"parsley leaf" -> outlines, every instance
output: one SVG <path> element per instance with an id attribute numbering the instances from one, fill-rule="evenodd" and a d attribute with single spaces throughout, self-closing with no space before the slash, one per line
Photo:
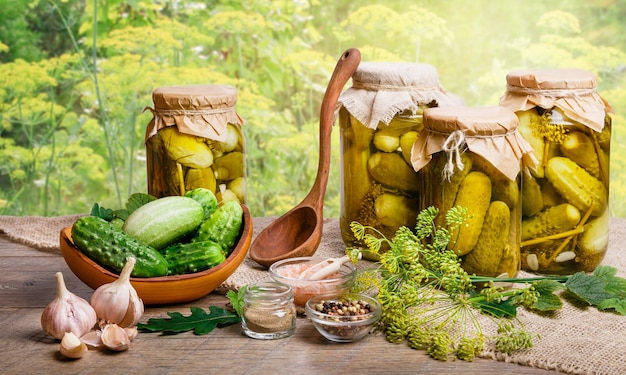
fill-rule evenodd
<path id="1" fill-rule="evenodd" d="M 229 290 L 226 295 L 229 299 L 231 304 L 239 316 L 242 316 L 243 312 L 242 313 L 244 302 L 244 296 L 246 288 L 245 285 L 244 287 L 240 287 L 238 291 L 236 292 L 232 290 Z"/>
<path id="2" fill-rule="evenodd" d="M 142 331 L 159 332 L 163 332 L 163 334 L 175 334 L 183 332 L 192 331 L 197 335 L 206 335 L 212 331 L 217 327 L 223 327 L 238 323 L 242 320 L 238 314 L 216 306 L 210 306 L 208 315 L 204 309 L 197 307 L 190 307 L 191 315 L 186 316 L 179 312 L 166 312 L 170 318 L 150 318 L 147 323 L 138 323 L 137 328 Z"/>

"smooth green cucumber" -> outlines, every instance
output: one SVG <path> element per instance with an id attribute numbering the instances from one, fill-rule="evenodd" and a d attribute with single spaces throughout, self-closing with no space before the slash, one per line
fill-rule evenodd
<path id="1" fill-rule="evenodd" d="M 195 200 L 191 198 L 183 196 L 168 196 L 149 202 L 138 208 L 129 215 L 122 228 L 125 232 L 152 247 L 158 250 L 162 249 L 195 230 L 203 222 L 204 212 L 202 205 Z"/>
<path id="2" fill-rule="evenodd" d="M 136 239 L 109 222 L 95 216 L 85 216 L 76 220 L 73 225 L 71 234 L 73 242 L 77 248 L 95 262 L 112 271 L 119 274 L 126 263 L 127 257 L 133 257 L 137 260 L 130 276 L 137 277 L 154 277 L 167 275 L 168 264 L 165 258 L 155 249 Z"/>

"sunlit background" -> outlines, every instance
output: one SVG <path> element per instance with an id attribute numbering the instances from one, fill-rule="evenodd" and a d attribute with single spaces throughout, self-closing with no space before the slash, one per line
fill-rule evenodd
<path id="1" fill-rule="evenodd" d="M 151 115 L 142 109 L 152 105 L 151 92 L 159 86 L 207 83 L 236 85 L 239 93 L 237 112 L 248 121 L 244 127 L 247 143 L 248 205 L 254 216 L 280 215 L 299 202 L 312 186 L 317 166 L 319 107 L 329 77 L 340 54 L 350 46 L 360 49 L 364 61 L 401 61 L 427 63 L 437 67 L 442 86 L 463 98 L 468 106 L 497 105 L 505 89 L 505 76 L 510 70 L 524 68 L 584 68 L 598 76 L 598 91 L 615 108 L 611 160 L 611 215 L 626 216 L 622 203 L 626 197 L 626 155 L 622 127 L 626 97 L 626 0 L 513 1 L 467 0 L 427 1 L 270 1 L 46 0 L 3 0 L 0 15 L 0 214 L 48 216 L 88 212 L 94 202 L 113 208 L 122 207 L 130 193 L 147 190 L 143 136 Z M 332 165 L 324 216 L 339 216 L 339 133 L 333 132 Z"/>

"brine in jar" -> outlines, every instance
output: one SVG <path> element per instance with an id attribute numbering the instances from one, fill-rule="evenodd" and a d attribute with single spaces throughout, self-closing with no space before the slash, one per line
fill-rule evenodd
<path id="1" fill-rule="evenodd" d="M 537 273 L 566 275 L 582 271 L 591 272 L 600 264 L 608 248 L 609 224 L 609 170 L 611 126 L 611 106 L 596 93 L 596 79 L 592 73 L 582 69 L 543 69 L 512 71 L 507 76 L 507 90 L 500 104 L 515 111 L 520 120 L 519 131 L 532 146 L 539 163 L 523 180 L 523 211 L 521 252 L 523 269 Z"/>
<path id="2" fill-rule="evenodd" d="M 340 229 L 343 241 L 347 246 L 366 247 L 356 239 L 349 225 L 354 221 L 374 228 L 391 240 L 400 226 L 414 228 L 419 213 L 418 178 L 410 163 L 411 150 L 422 127 L 422 112 L 429 107 L 461 104 L 462 100 L 443 89 L 438 80 L 437 70 L 432 66 L 424 64 L 362 62 L 352 77 L 352 86 L 339 97 L 339 114 L 341 156 L 341 200 Z M 374 254 L 364 252 L 364 258 L 376 259 Z"/>
<path id="3" fill-rule="evenodd" d="M 174 86 L 158 88 L 153 93 L 154 108 L 149 108 L 154 115 L 146 130 L 146 141 L 148 181 L 148 193 L 157 197 L 180 195 L 197 188 L 205 188 L 214 192 L 220 201 L 235 200 L 245 204 L 247 199 L 245 159 L 245 142 L 242 130 L 243 120 L 236 112 L 237 90 L 233 87 L 225 85 L 197 85 L 193 86 Z"/>
<path id="4" fill-rule="evenodd" d="M 448 246 L 460 259 L 462 267 L 470 274 L 491 277 L 515 277 L 520 268 L 521 189 L 520 173 L 523 165 L 529 163 L 535 165 L 531 147 L 517 132 L 518 120 L 513 112 L 503 107 L 452 107 L 427 109 L 424 113 L 424 129 L 414 146 L 412 154 L 412 165 L 419 174 L 420 210 L 432 207 L 440 210 L 434 221 L 437 227 L 448 229 L 450 236 Z M 463 219 L 462 224 L 446 222 L 446 216 L 455 206 Z"/>

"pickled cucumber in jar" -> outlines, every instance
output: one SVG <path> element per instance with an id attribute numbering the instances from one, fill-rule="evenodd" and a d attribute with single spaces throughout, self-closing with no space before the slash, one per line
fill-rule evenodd
<path id="1" fill-rule="evenodd" d="M 372 226 L 391 239 L 399 227 L 404 225 L 414 229 L 419 211 L 419 201 L 416 189 L 418 185 L 417 174 L 410 165 L 410 151 L 422 126 L 420 116 L 397 116 L 387 125 L 382 124 L 376 129 L 367 128 L 343 108 L 340 113 L 343 188 L 342 193 L 342 211 L 340 221 L 340 227 L 344 241 L 349 246 L 360 246 L 350 228 L 350 223 L 356 221 L 364 225 Z M 366 253 L 366 257 L 373 259 L 374 255 Z"/>
<path id="2" fill-rule="evenodd" d="M 418 171 L 420 202 L 420 210 L 435 206 L 440 211 L 435 218 L 435 226 L 447 229 L 450 236 L 447 248 L 456 254 L 466 272 L 480 276 L 495 277 L 515 277 L 520 268 L 521 258 L 519 249 L 521 236 L 520 228 L 522 215 L 521 184 L 521 169 L 525 158 L 532 160 L 532 148 L 517 133 L 518 120 L 513 112 L 501 107 L 443 107 L 425 109 L 424 114 L 424 130 L 419 135 L 412 154 L 413 168 Z M 463 223 L 451 223 L 446 221 L 446 215 L 453 209 L 462 215 Z"/>
<path id="3" fill-rule="evenodd" d="M 404 226 L 414 229 L 419 211 L 420 195 L 417 190 L 420 183 L 418 176 L 411 164 L 412 149 L 422 129 L 422 115 L 425 108 L 441 106 L 460 105 L 464 102 L 458 97 L 445 90 L 439 82 L 437 69 L 427 64 L 368 62 L 362 61 L 352 77 L 352 85 L 338 98 L 341 154 L 341 202 L 340 229 L 344 244 L 365 249 L 365 245 L 356 240 L 349 224 L 355 221 L 374 228 L 391 240 L 399 227 Z M 366 252 L 364 256 L 369 259 L 377 259 L 375 255 Z"/>
<path id="4" fill-rule="evenodd" d="M 507 75 L 507 90 L 500 104 L 515 111 L 520 121 L 519 130 L 522 135 L 531 145 L 538 160 L 537 167 L 531 169 L 529 175 L 524 176 L 522 193 L 523 209 L 521 256 L 523 269 L 537 273 L 566 275 L 581 271 L 591 272 L 600 264 L 608 247 L 609 219 L 609 168 L 612 107 L 597 94 L 595 76 L 590 72 L 578 69 L 515 70 Z"/>
<path id="5" fill-rule="evenodd" d="M 568 118 L 557 108 L 550 109 L 534 108 L 518 113 L 521 126 L 525 127 L 525 132 L 534 134 L 533 148 L 539 150 L 541 158 L 537 169 L 531 170 L 531 175 L 524 178 L 528 188 L 523 189 L 523 202 L 538 202 L 524 205 L 522 228 L 526 235 L 522 237 L 521 247 L 523 266 L 526 270 L 549 274 L 571 274 L 579 271 L 592 272 L 602 260 L 608 247 L 609 143 L 599 139 L 610 138 L 611 126 L 608 117 L 602 132 L 596 132 Z"/>
<path id="6" fill-rule="evenodd" d="M 146 130 L 146 141 L 148 176 L 148 192 L 158 197 L 173 195 L 183 195 L 188 191 L 201 187 L 209 189 L 224 200 L 236 200 L 244 204 L 247 199 L 245 161 L 245 142 L 241 126 L 244 121 L 235 113 L 236 90 L 230 86 L 210 85 L 178 86 L 159 88 L 153 92 L 154 109 L 153 118 Z"/>

